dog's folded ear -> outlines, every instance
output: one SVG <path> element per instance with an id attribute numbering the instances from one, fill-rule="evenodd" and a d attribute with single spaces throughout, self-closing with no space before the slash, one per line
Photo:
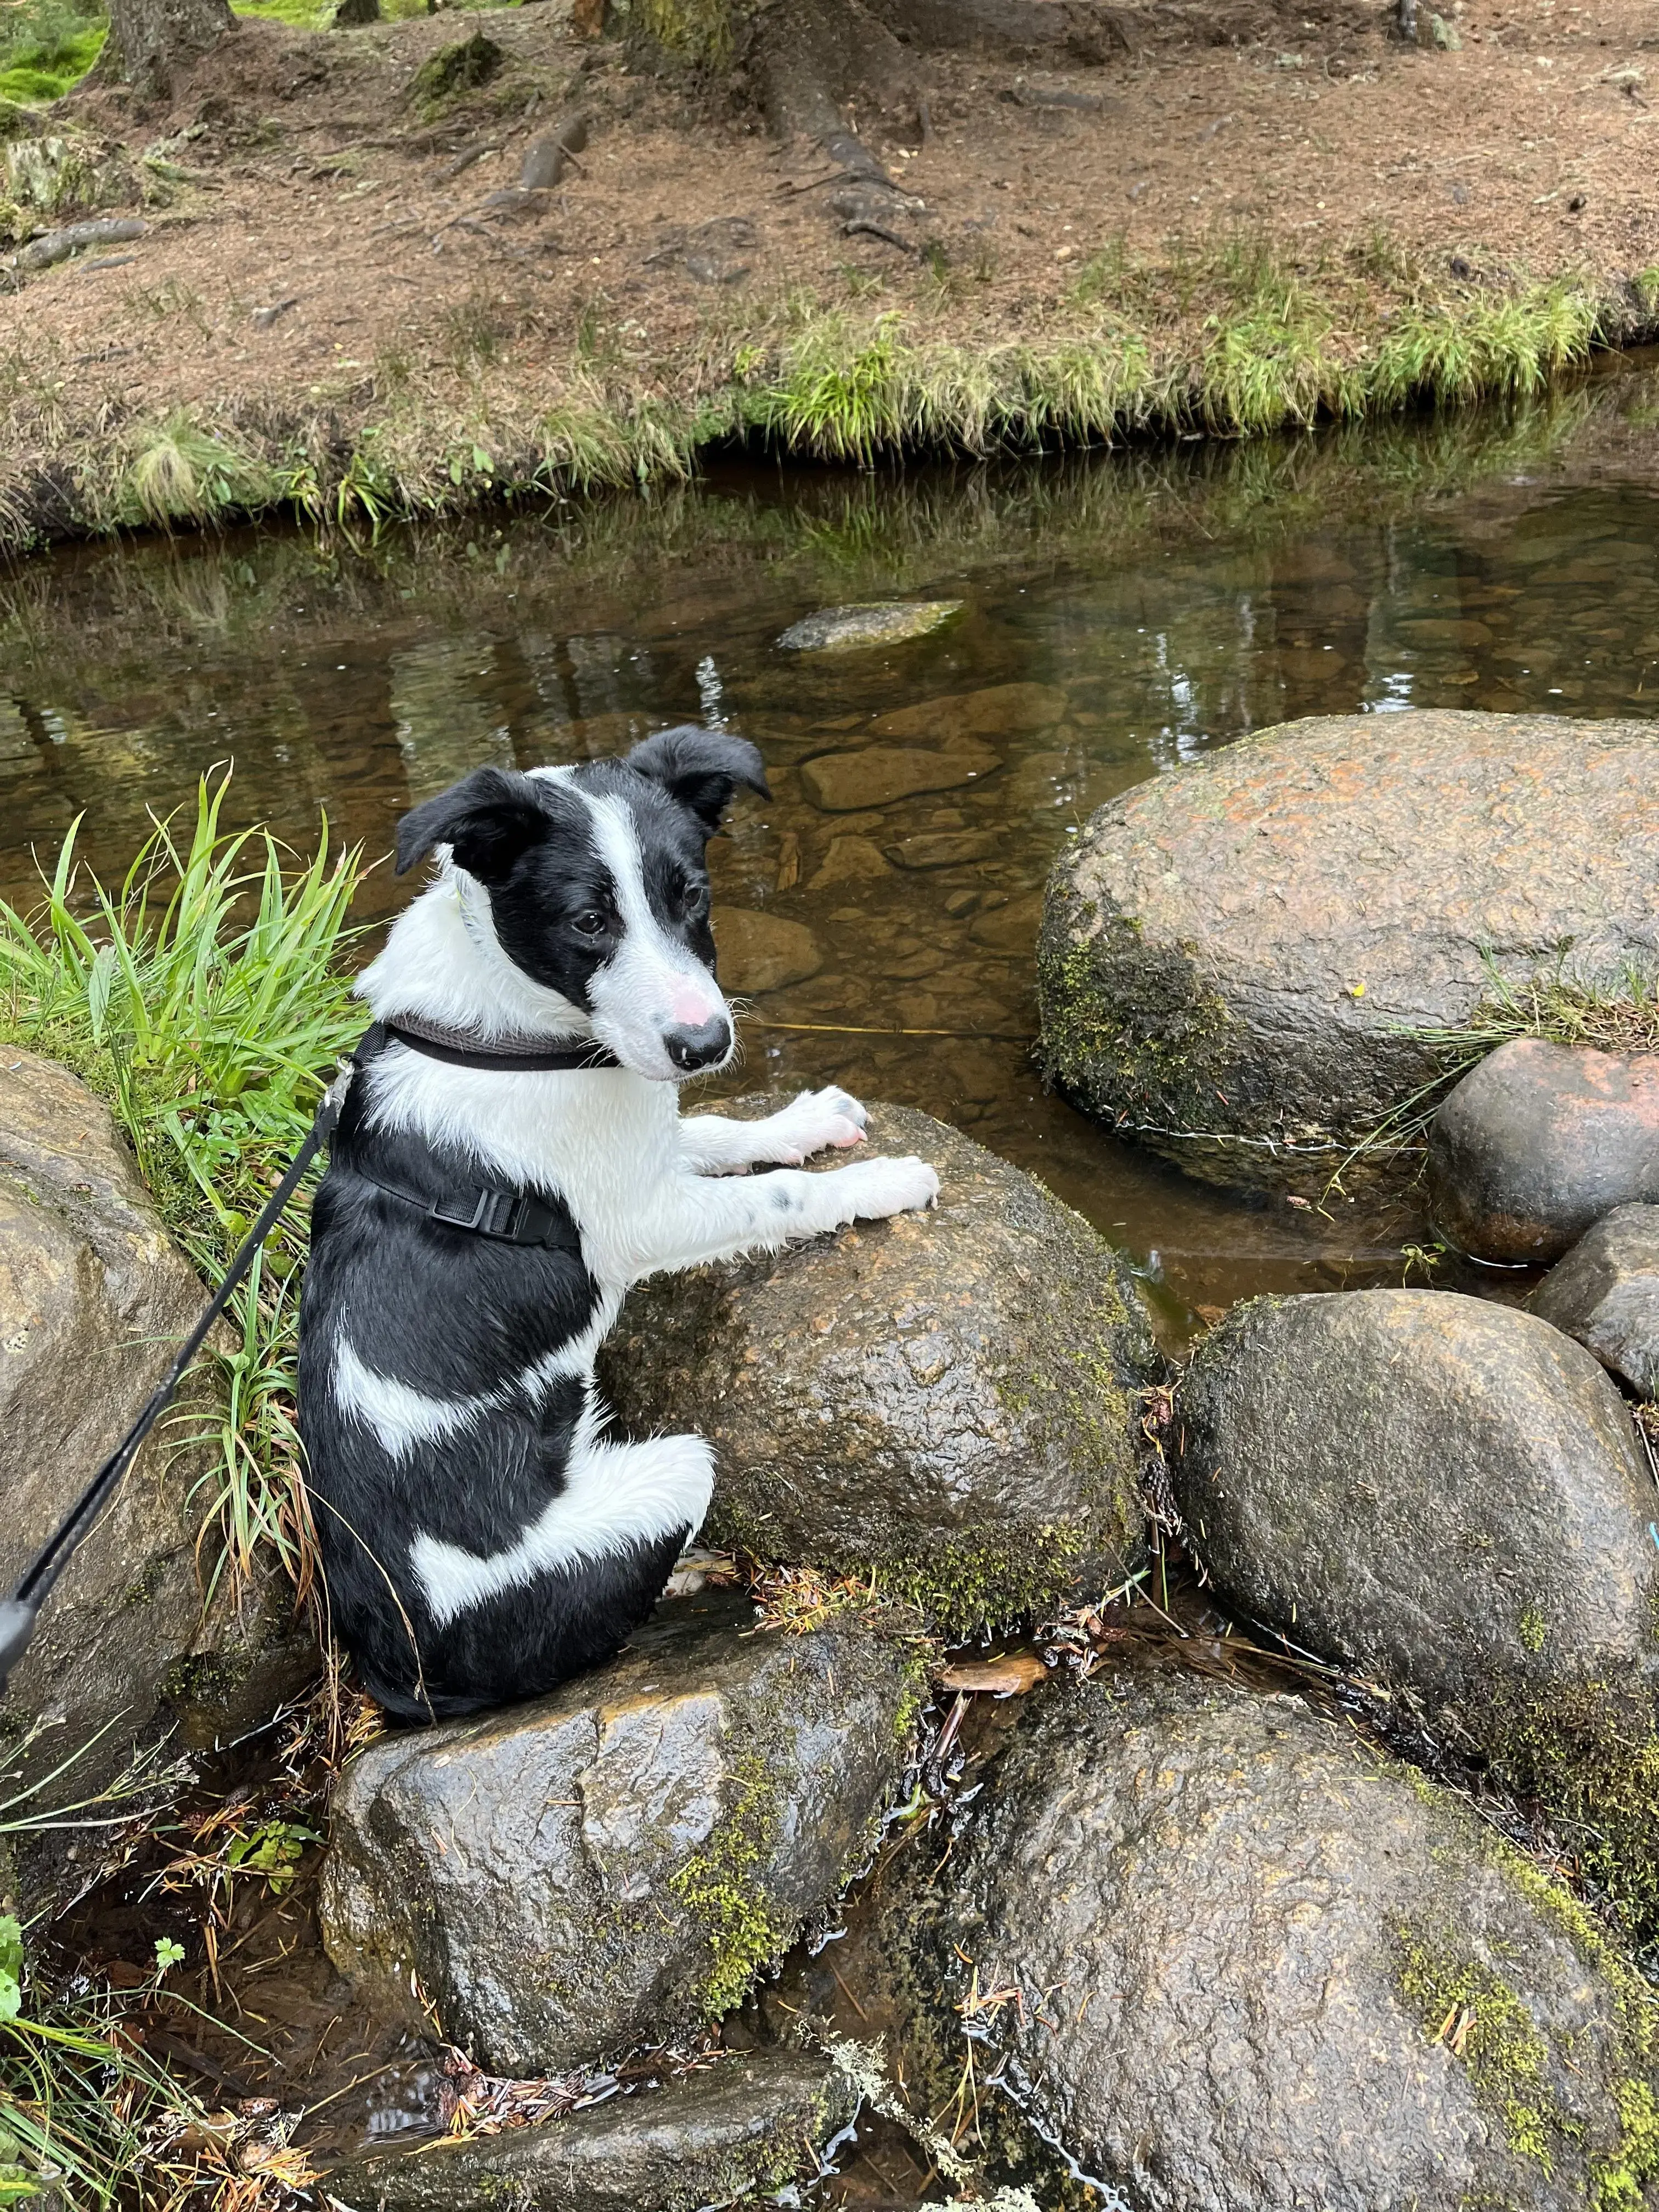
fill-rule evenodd
<path id="1" fill-rule="evenodd" d="M 442 843 L 451 847 L 457 865 L 483 879 L 501 878 L 526 849 L 546 836 L 552 819 L 538 784 L 525 774 L 483 766 L 404 816 L 398 827 L 396 872 L 399 876 Z"/>
<path id="2" fill-rule="evenodd" d="M 688 724 L 658 732 L 629 750 L 624 764 L 660 785 L 668 795 L 690 811 L 710 836 L 715 830 L 738 784 L 769 797 L 762 755 L 753 744 L 720 731 Z"/>

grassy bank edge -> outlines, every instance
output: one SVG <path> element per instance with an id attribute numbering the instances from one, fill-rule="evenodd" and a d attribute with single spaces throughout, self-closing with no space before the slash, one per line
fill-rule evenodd
<path id="1" fill-rule="evenodd" d="M 225 404 L 64 434 L 15 458 L 0 481 L 0 553 L 21 554 L 55 540 L 140 528 L 193 527 L 287 510 L 317 524 L 362 525 L 462 513 L 484 504 L 685 481 L 710 452 L 741 447 L 781 458 L 867 467 L 918 456 L 1042 451 L 1197 434 L 1226 438 L 1535 394 L 1593 354 L 1659 337 L 1659 266 L 1601 289 L 1572 278 L 1425 294 L 1417 281 L 1390 287 L 1358 315 L 1270 258 L 1207 274 L 1183 342 L 1161 331 L 1146 270 L 1126 267 L 1107 252 L 1085 266 L 1070 296 L 1071 324 L 1041 337 L 977 344 L 916 333 L 917 315 L 897 307 L 869 317 L 791 300 L 712 334 L 678 362 L 633 368 L 586 315 L 550 403 L 536 403 L 499 372 L 489 332 L 457 359 L 450 394 L 385 358 L 347 394 L 315 387 L 307 411 Z"/>

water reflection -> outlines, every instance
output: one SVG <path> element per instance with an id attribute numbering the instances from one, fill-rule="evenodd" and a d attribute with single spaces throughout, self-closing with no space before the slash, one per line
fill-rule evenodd
<path id="1" fill-rule="evenodd" d="M 1305 714 L 1435 705 L 1640 714 L 1659 676 L 1659 556 L 1650 430 L 1659 372 L 1632 362 L 1531 413 L 1228 448 L 925 473 L 904 481 L 733 471 L 654 505 L 629 501 L 350 548 L 285 533 L 70 551 L 0 580 L 0 881 L 10 898 L 31 896 L 30 850 L 51 851 L 78 811 L 94 862 L 111 871 L 212 762 L 235 759 L 234 814 L 266 818 L 306 850 L 325 808 L 334 832 L 385 852 L 399 812 L 470 769 L 608 753 L 674 719 L 717 720 L 758 741 L 774 772 L 774 800 L 742 805 L 713 854 L 719 906 L 744 912 L 742 963 L 757 981 L 745 1080 L 828 1080 L 928 1107 L 1042 1173 L 1164 1281 L 1172 1321 L 1253 1290 L 1399 1279 L 1409 1215 L 1380 1225 L 1218 1199 L 1109 1139 L 1041 1092 L 1026 1060 L 1039 886 L 1058 847 L 1103 800 L 1247 731 Z M 777 633 L 817 604 L 913 592 L 964 599 L 966 613 L 945 631 L 889 651 L 814 659 L 776 651 Z M 868 762 L 802 777 L 804 764 L 877 744 L 882 756 L 943 753 L 919 792 Z M 366 903 L 381 912 L 406 895 L 382 869 Z"/>

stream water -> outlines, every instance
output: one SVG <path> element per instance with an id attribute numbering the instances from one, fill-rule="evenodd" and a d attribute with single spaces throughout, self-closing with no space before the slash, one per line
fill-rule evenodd
<path id="1" fill-rule="evenodd" d="M 926 1107 L 1041 1175 L 1140 1262 L 1170 1335 L 1245 1293 L 1399 1280 L 1412 1213 L 1309 1215 L 1205 1189 L 1103 1134 L 1042 1090 L 1029 1060 L 1039 889 L 1058 848 L 1103 799 L 1253 729 L 1302 714 L 1435 706 L 1640 714 L 1659 691 L 1659 364 L 1632 356 L 1538 407 L 1230 448 L 1207 445 L 879 477 L 725 467 L 683 493 L 397 535 L 362 548 L 292 532 L 78 548 L 0 578 L 0 892 L 27 903 L 40 891 L 33 867 L 83 811 L 82 848 L 101 872 L 118 872 L 155 813 L 180 805 L 212 763 L 235 762 L 228 819 L 265 819 L 304 851 L 319 826 L 382 854 L 403 810 L 481 762 L 530 764 L 610 752 L 674 720 L 715 719 L 757 740 L 771 767 L 774 799 L 743 801 L 712 854 L 718 908 L 750 910 L 765 951 L 782 921 L 798 977 L 755 996 L 741 1084 L 823 1083 Z M 953 788 L 827 813 L 805 794 L 800 763 L 861 744 L 873 720 L 932 702 L 913 746 L 977 732 L 1003 764 Z M 933 635 L 886 649 L 812 656 L 780 650 L 779 633 L 819 605 L 905 595 L 963 598 L 963 617 Z M 369 878 L 364 913 L 384 914 L 407 895 L 386 867 Z"/>
<path id="2" fill-rule="evenodd" d="M 0 894 L 25 907 L 72 820 L 96 869 L 117 876 L 155 815 L 190 803 L 204 771 L 234 761 L 226 822 L 268 821 L 300 852 L 329 832 L 384 854 L 403 811 L 480 763 L 527 765 L 616 751 L 665 722 L 703 718 L 755 738 L 770 766 L 773 799 L 742 802 L 711 855 L 728 945 L 784 975 L 753 994 L 740 1085 L 824 1083 L 924 1107 L 1039 1174 L 1133 1255 L 1172 1340 L 1242 1295 L 1401 1279 L 1405 1245 L 1424 1233 L 1410 1204 L 1310 1213 L 1188 1182 L 1046 1096 L 1032 1070 L 1034 942 L 1042 883 L 1058 850 L 1104 799 L 1254 729 L 1302 714 L 1434 706 L 1639 716 L 1659 691 L 1659 360 L 1628 357 L 1534 408 L 1229 448 L 1207 446 L 873 476 L 771 472 L 732 462 L 684 491 L 350 542 L 291 531 L 72 549 L 0 574 Z M 198 1997 L 238 2007 L 234 2030 L 177 2022 L 179 2062 L 225 2098 L 274 2093 L 331 2103 L 308 2137 L 323 2156 L 435 2117 L 434 2058 L 338 2005 L 315 1935 L 309 1882 L 240 1904 Z M 909 745 L 973 736 L 1000 764 L 951 788 L 824 811 L 806 793 L 802 763 L 864 744 L 873 720 L 926 704 Z M 780 650 L 779 633 L 816 606 L 905 596 L 961 598 L 963 615 L 933 635 L 890 648 L 811 658 Z M 943 2193 L 878 2127 L 850 2205 Z M 157 1904 L 125 1911 L 100 1898 L 84 1949 L 104 1962 L 147 1957 Z M 362 914 L 380 921 L 408 895 L 384 866 L 368 878 Z M 284 1763 L 273 1742 L 236 1785 L 259 1790 Z"/>

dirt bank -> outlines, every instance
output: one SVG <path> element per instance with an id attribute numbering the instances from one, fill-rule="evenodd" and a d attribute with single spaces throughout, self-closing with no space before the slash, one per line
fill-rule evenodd
<path id="1" fill-rule="evenodd" d="M 291 500 L 327 514 L 450 507 L 497 491 L 679 473 L 710 442 L 743 434 L 825 457 L 1177 430 L 1235 432 L 1527 386 L 1605 342 L 1645 334 L 1659 314 L 1659 134 L 1653 13 L 1644 0 L 1470 0 L 1434 21 L 1454 46 L 1403 46 L 1383 9 L 1339 0 L 1119 10 L 1122 47 L 1037 79 L 1012 55 L 932 55 L 858 130 L 916 204 L 877 234 L 829 206 L 845 179 L 815 148 L 775 144 L 740 106 L 633 67 L 623 43 L 578 39 L 560 2 L 332 30 L 244 19 L 158 112 L 90 82 L 49 111 L 12 111 L 1 221 L 19 240 L 92 211 L 148 226 L 43 270 L 14 266 L 0 303 L 0 547 L 128 522 L 191 520 Z M 527 151 L 578 110 L 589 136 L 554 188 L 517 191 Z M 476 83 L 434 94 L 427 65 L 477 31 Z"/>

